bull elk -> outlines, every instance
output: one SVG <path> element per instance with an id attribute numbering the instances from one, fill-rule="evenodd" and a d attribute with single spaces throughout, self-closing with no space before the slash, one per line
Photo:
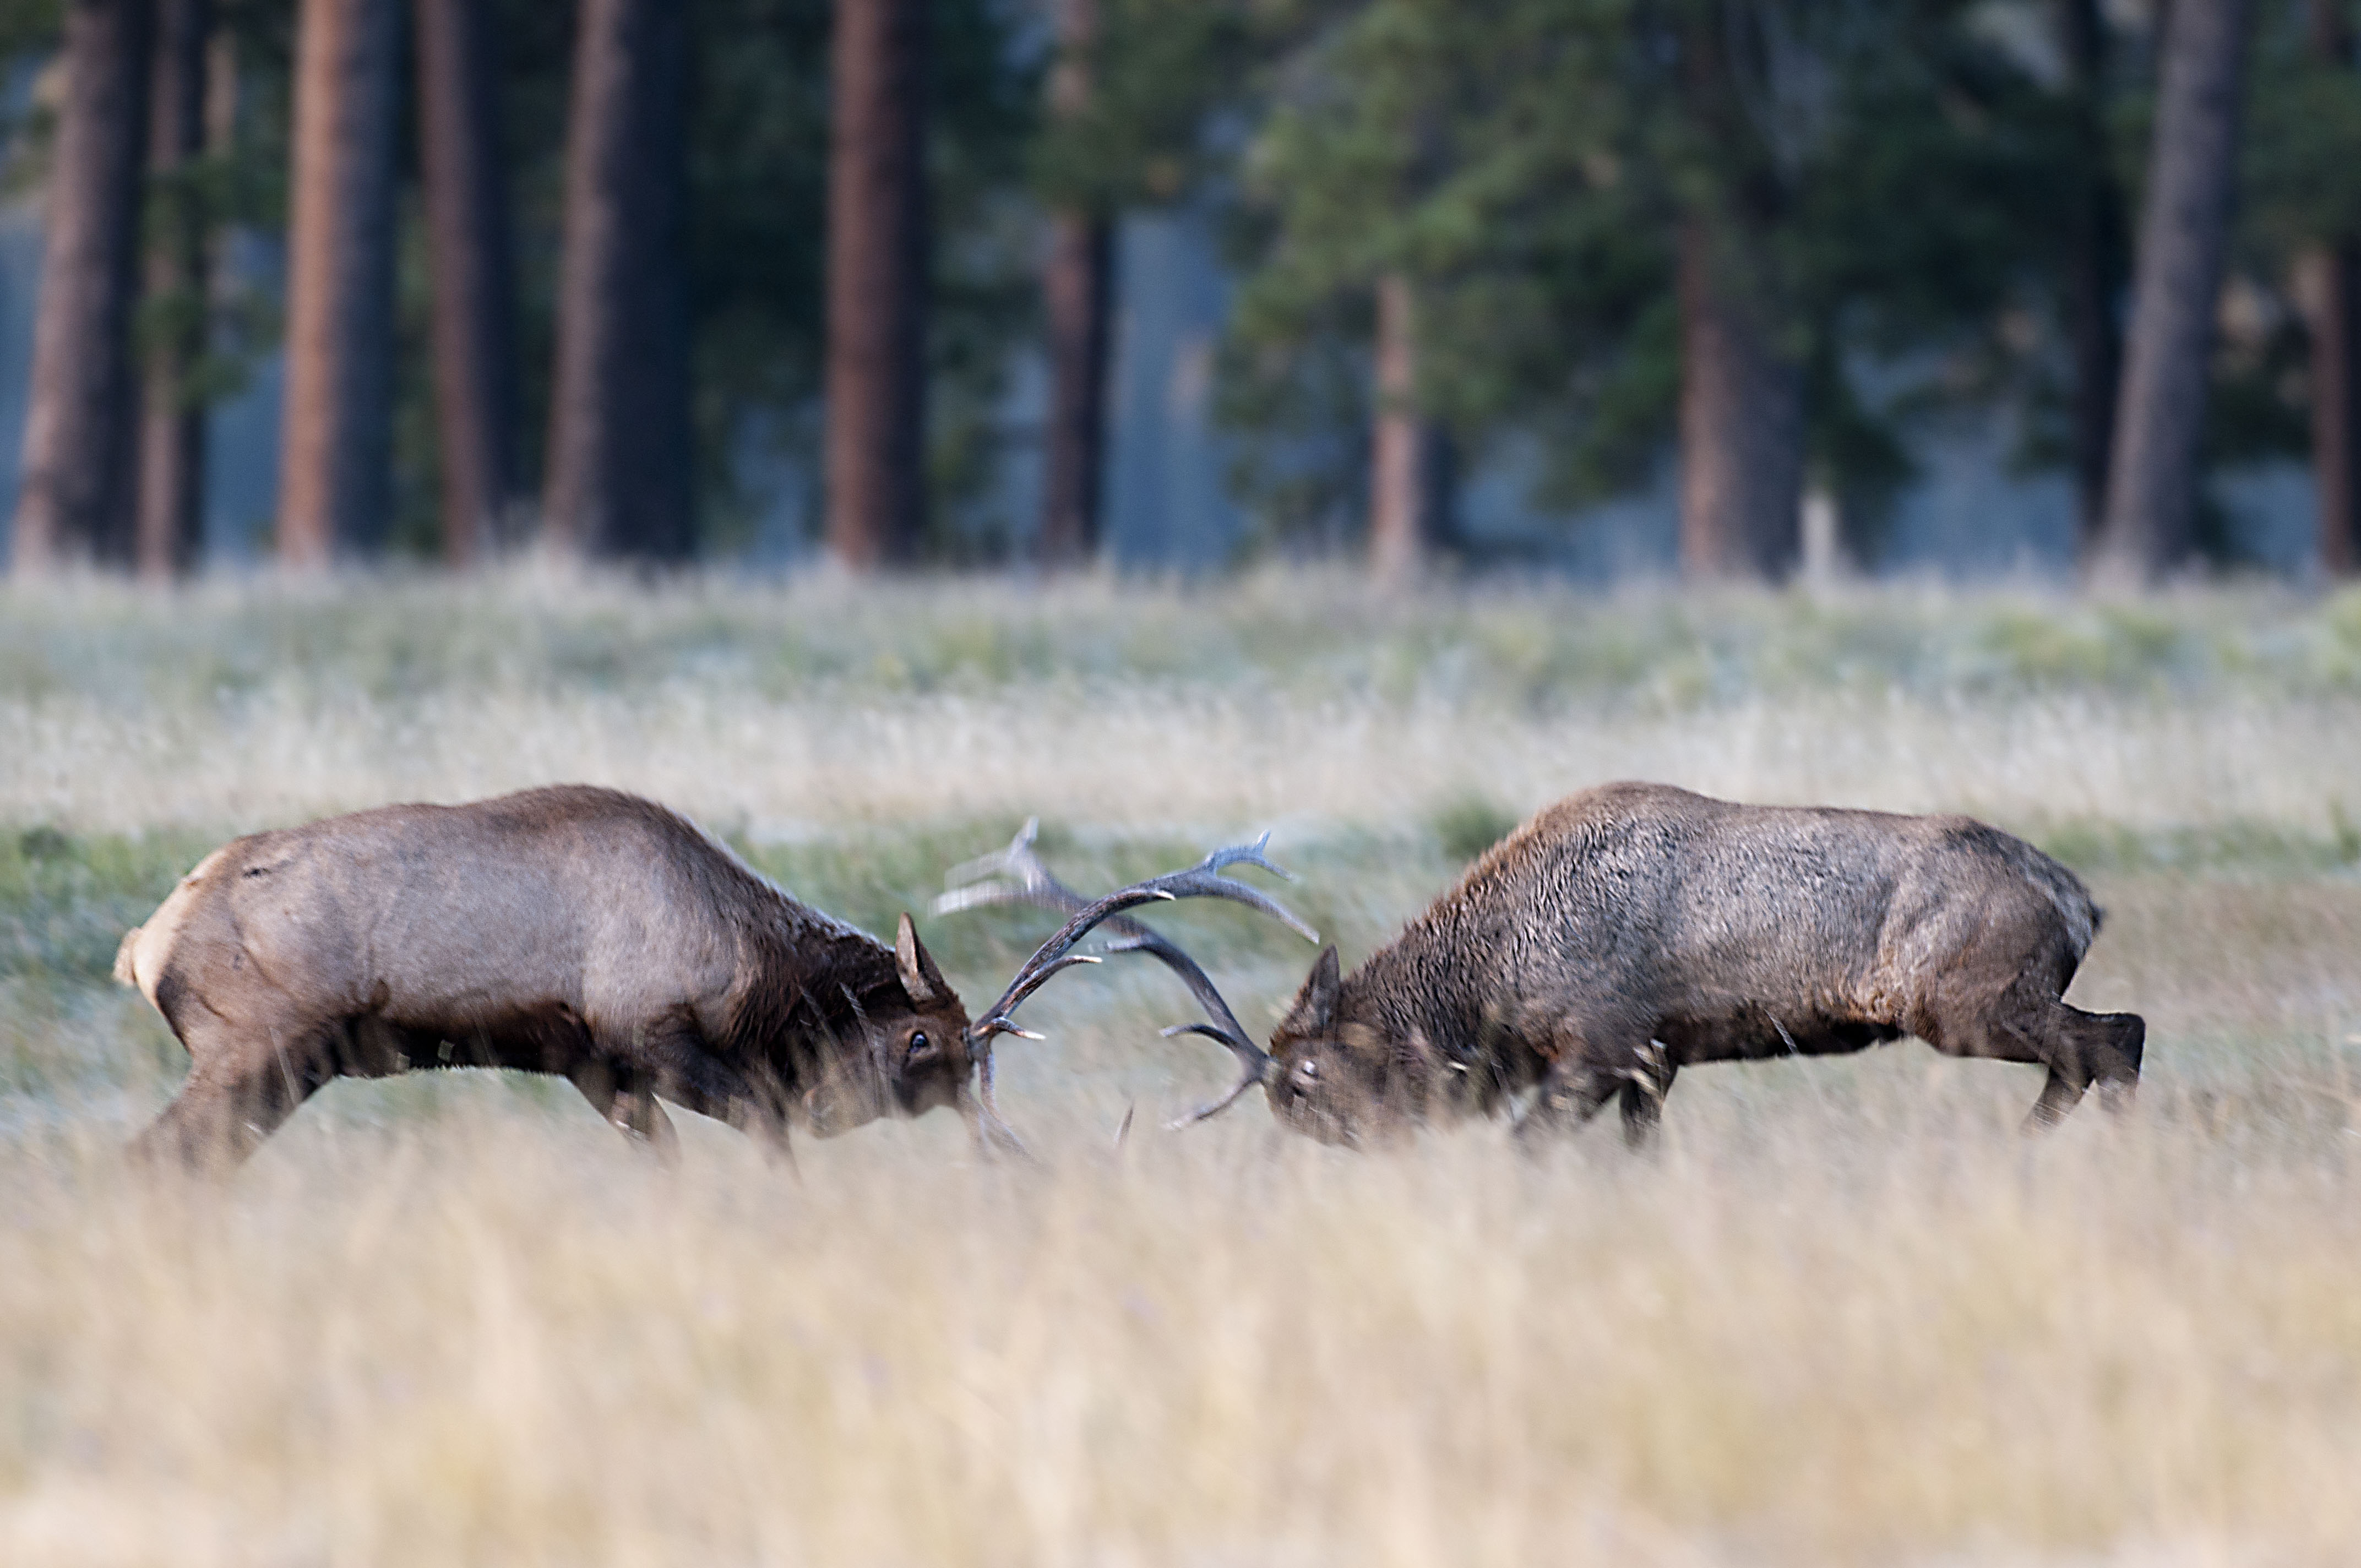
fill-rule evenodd
<path id="1" fill-rule="evenodd" d="M 650 801 L 605 789 L 559 785 L 456 806 L 398 805 L 238 839 L 205 858 L 120 946 L 114 972 L 159 1010 L 192 1058 L 181 1092 L 133 1145 L 146 1160 L 198 1164 L 242 1159 L 325 1082 L 440 1067 L 500 1067 L 566 1076 L 609 1123 L 670 1157 L 675 1138 L 661 1101 L 730 1123 L 784 1154 L 790 1125 L 827 1137 L 878 1118 L 955 1107 L 984 1146 L 1016 1147 L 992 1102 L 992 1041 L 1024 1033 L 1012 1015 L 1051 975 L 1099 959 L 1070 950 L 1096 923 L 1148 901 L 1216 896 L 1293 920 L 1257 890 L 1221 873 L 1235 863 L 1270 867 L 1257 845 L 1219 850 L 1196 866 L 1133 884 L 1085 907 L 1029 959 L 996 1003 L 973 1023 L 903 913 L 892 948 L 790 897 L 686 819 Z"/>
<path id="2" fill-rule="evenodd" d="M 1243 1069 L 1230 1093 L 1174 1124 L 1214 1114 L 1259 1084 L 1284 1125 L 1331 1144 L 1375 1142 L 1433 1120 L 1498 1115 L 1521 1104 L 1521 1135 L 1582 1123 L 1615 1100 L 1629 1140 L 1644 1140 L 1680 1068 L 1702 1062 L 1850 1053 L 1913 1034 L 1949 1055 L 2044 1065 L 2048 1074 L 2027 1125 L 2054 1124 L 2095 1083 L 2116 1106 L 2128 1102 L 2140 1069 L 2146 1024 L 2136 1014 L 2086 1014 L 2061 1000 L 2099 927 L 2101 912 L 2073 873 L 2025 842 L 1970 818 L 1735 805 L 1667 786 L 1625 783 L 1578 794 L 1546 808 L 1494 848 L 1395 939 L 1347 976 L 1327 947 L 1263 1051 L 1199 974 L 1191 981 L 1213 1020 L 1166 1031 L 1206 1035 L 1227 1047 Z M 939 910 L 1016 902 L 1080 908 L 1082 900 L 1048 873 L 1022 833 L 1008 850 L 974 864 Z"/>

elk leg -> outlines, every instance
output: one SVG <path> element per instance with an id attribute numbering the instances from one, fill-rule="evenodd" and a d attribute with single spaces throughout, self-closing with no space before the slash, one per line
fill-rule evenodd
<path id="1" fill-rule="evenodd" d="M 678 1166 L 679 1154 L 677 1135 L 652 1089 L 631 1081 L 603 1058 L 589 1056 L 577 1064 L 567 1076 L 595 1111 L 631 1141 L 650 1150 L 661 1165 L 668 1168 Z"/>
<path id="2" fill-rule="evenodd" d="M 2103 1102 L 2117 1112 L 2126 1107 L 2136 1086 L 2143 1055 L 2145 1023 L 2136 1014 L 2093 1014 L 2070 1005 L 2053 994 L 2028 998 L 2022 990 L 2014 990 L 1996 1003 L 1960 1018 L 1932 1021 L 1916 1031 L 1945 1054 L 2039 1065 L 2048 1069 L 2048 1077 L 2024 1125 L 2028 1132 L 2049 1127 L 2065 1118 L 2094 1082 L 2101 1086 Z"/>
<path id="3" fill-rule="evenodd" d="M 1661 1043 L 1652 1041 L 1636 1053 L 1634 1064 L 1627 1070 L 1617 1096 L 1626 1146 L 1634 1151 L 1649 1144 L 1661 1122 L 1663 1104 L 1678 1068 Z"/>
<path id="4" fill-rule="evenodd" d="M 598 1038 L 601 1053 L 625 1063 L 631 1089 L 647 1094 L 651 1124 L 664 1114 L 653 1097 L 657 1094 L 684 1109 L 727 1124 L 754 1138 L 772 1163 L 794 1168 L 786 1119 L 777 1096 L 713 1054 L 693 1021 L 683 1014 L 672 1014 L 633 1029 L 627 1039 Z M 651 1139 L 671 1136 L 667 1121 L 664 1134 L 650 1133 Z"/>
<path id="5" fill-rule="evenodd" d="M 134 1163 L 151 1168 L 175 1167 L 193 1172 L 232 1170 L 335 1073 L 319 1030 L 297 1036 L 294 1043 L 281 1044 L 281 1031 L 273 1029 L 258 1040 L 246 1034 L 225 1037 L 214 1030 L 194 1032 L 188 1041 L 194 1065 L 177 1096 L 133 1142 L 126 1152 Z"/>
<path id="6" fill-rule="evenodd" d="M 1520 1138 L 1587 1124 L 1609 1101 L 1620 1099 L 1626 1143 L 1635 1148 L 1646 1141 L 1660 1116 L 1661 1102 L 1671 1082 L 1674 1066 L 1665 1049 L 1653 1039 L 1649 1025 L 1618 1015 L 1614 1010 L 1583 1008 L 1560 1014 L 1549 1029 L 1548 1060 L 1536 1098 L 1515 1126 Z"/>
<path id="7" fill-rule="evenodd" d="M 2048 1080 L 2026 1121 L 2027 1131 L 2053 1126 L 2079 1102 L 2088 1086 L 2098 1085 L 2103 1107 L 2114 1115 L 2127 1112 L 2135 1096 L 2144 1053 L 2145 1020 L 2135 1014 L 2092 1014 L 2060 1002 L 2052 1003 L 2034 1028 L 2048 1048 Z"/>
<path id="8" fill-rule="evenodd" d="M 2097 1053 L 2099 1069 L 2096 1078 L 2103 1110 L 2118 1116 L 2130 1111 L 2136 1095 L 2144 1057 L 2146 1025 L 2141 1014 L 2125 1013 L 2105 1014 L 2081 1014 L 2086 1027 L 2103 1030 L 2106 1038 Z"/>
<path id="9" fill-rule="evenodd" d="M 1522 1142 L 1584 1125 L 1626 1086 L 1620 1077 L 1576 1056 L 1554 1062 L 1543 1076 L 1535 1098 L 1514 1124 L 1514 1135 Z"/>
<path id="10" fill-rule="evenodd" d="M 616 1124 L 648 1147 L 660 1165 L 667 1168 L 676 1168 L 681 1159 L 677 1135 L 671 1121 L 653 1090 L 636 1090 L 618 1099 L 617 1107 L 621 1118 Z"/>

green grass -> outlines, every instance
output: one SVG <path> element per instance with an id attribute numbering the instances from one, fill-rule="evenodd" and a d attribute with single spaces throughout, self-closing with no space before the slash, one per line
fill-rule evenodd
<path id="1" fill-rule="evenodd" d="M 184 831 L 149 835 L 69 834 L 45 824 L 13 829 L 0 825 L 0 980 L 44 976 L 86 982 L 106 979 L 122 935 L 144 917 L 214 844 Z"/>
<path id="2" fill-rule="evenodd" d="M 757 589 L 718 580 L 648 593 L 603 580 L 515 576 L 456 584 L 432 577 L 372 580 L 361 593 L 336 587 L 208 586 L 175 601 L 172 614 L 104 584 L 59 591 L 0 588 L 0 701 L 144 694 L 164 700 L 231 703 L 275 688 L 398 704 L 445 691 L 649 692 L 680 682 L 745 686 L 775 698 L 823 688 L 843 697 L 955 694 L 1048 683 L 1251 686 L 1308 698 L 1440 696 L 1530 711 L 1613 701 L 1659 710 L 1766 696 L 1886 689 L 1998 696 L 2077 692 L 2172 699 L 2220 689 L 2322 696 L 2361 693 L 2361 593 L 2312 599 L 2265 588 L 2192 595 L 2142 604 L 2092 604 L 2034 591 L 1971 594 L 1883 587 L 1819 597 L 1631 592 L 1610 598 L 1545 587 L 1372 600 L 1346 578 L 1282 572 L 1198 588 L 1132 590 L 1085 579 L 1020 597 L 995 579 L 895 585 L 847 596 L 829 585 Z"/>

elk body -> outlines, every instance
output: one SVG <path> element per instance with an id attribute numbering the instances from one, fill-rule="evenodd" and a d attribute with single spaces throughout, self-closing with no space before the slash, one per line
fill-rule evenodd
<path id="1" fill-rule="evenodd" d="M 668 1152 L 674 1137 L 662 1101 L 739 1125 L 783 1151 L 791 1125 L 825 1137 L 877 1118 L 956 1107 L 982 1139 L 1014 1145 L 990 1104 L 990 1041 L 1016 1028 L 1009 1015 L 1048 976 L 1080 959 L 1045 949 L 975 1024 L 902 916 L 893 948 L 787 895 L 683 817 L 646 800 L 605 789 L 560 785 L 457 806 L 394 806 L 239 839 L 207 857 L 120 947 L 115 972 L 159 1008 L 192 1058 L 184 1088 L 134 1146 L 139 1156 L 192 1163 L 240 1159 L 327 1081 L 440 1067 L 500 1067 L 566 1076 L 610 1124 Z M 1112 900 L 1209 895 L 1255 903 L 1253 891 L 1200 867 L 1110 895 Z"/>
<path id="2" fill-rule="evenodd" d="M 1681 1068 L 1711 1061 L 1846 1053 L 1913 1034 L 1949 1055 L 2043 1065 L 2049 1074 L 2029 1120 L 2041 1125 L 2066 1114 L 2093 1083 L 2120 1104 L 2137 1082 L 2146 1025 L 2136 1014 L 2090 1014 L 2061 1000 L 2100 925 L 2100 911 L 2073 873 L 2025 842 L 1969 818 L 1736 805 L 1656 784 L 1614 784 L 1547 807 L 1480 859 L 1456 885 L 1349 976 L 1327 948 L 1262 1053 L 1230 1019 L 1190 1028 L 1223 1040 L 1246 1068 L 1229 1100 L 1259 1082 L 1282 1124 L 1324 1141 L 1356 1143 L 1428 1120 L 1499 1113 L 1531 1091 L 1521 1132 L 1582 1122 L 1615 1100 L 1630 1137 L 1644 1137 Z"/>

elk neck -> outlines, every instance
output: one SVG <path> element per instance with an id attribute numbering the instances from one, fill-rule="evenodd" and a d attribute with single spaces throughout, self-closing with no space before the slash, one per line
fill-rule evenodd
<path id="1" fill-rule="evenodd" d="M 727 1053 L 762 1060 L 799 1081 L 820 1058 L 866 1047 L 875 1021 L 908 1009 L 891 948 L 863 932 L 782 895 L 766 918 L 751 922 L 742 945 L 745 967 L 725 1040 L 712 1043 Z"/>

